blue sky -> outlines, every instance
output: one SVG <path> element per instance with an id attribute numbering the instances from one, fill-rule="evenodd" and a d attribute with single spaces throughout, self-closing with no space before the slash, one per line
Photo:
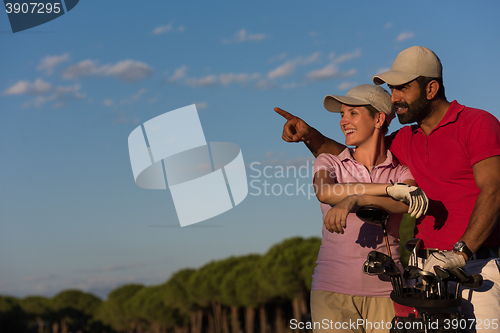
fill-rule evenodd
<path id="1" fill-rule="evenodd" d="M 318 202 L 299 189 L 311 182 L 311 157 L 304 145 L 288 144 L 280 139 L 284 121 L 272 110 L 276 105 L 302 117 L 322 132 L 342 142 L 338 116 L 325 111 L 321 103 L 325 94 L 344 94 L 356 84 L 370 83 L 372 76 L 389 68 L 399 51 L 418 44 L 433 49 L 442 60 L 447 98 L 467 105 L 488 110 L 500 119 L 495 97 L 500 89 L 498 1 L 399 2 L 267 1 L 240 2 L 228 1 L 106 1 L 81 1 L 71 12 L 43 25 L 13 35 L 6 14 L 0 14 L 0 104 L 1 108 L 0 157 L 0 293 L 22 297 L 33 294 L 51 296 L 63 289 L 78 288 L 104 297 L 111 289 L 126 283 L 160 284 L 174 272 L 185 267 L 196 268 L 212 260 L 250 253 L 264 253 L 272 245 L 290 236 L 320 236 L 321 216 Z M 257 180 L 242 203 L 230 211 L 190 227 L 180 228 L 169 191 L 144 190 L 135 185 L 128 155 L 127 138 L 131 131 L 142 123 L 161 114 L 196 102 L 207 141 L 233 142 L 241 147 L 249 181 Z M 280 167 L 303 166 L 302 174 L 280 177 Z M 293 184 L 294 195 L 278 194 L 286 184 Z M 390 130 L 399 128 L 394 120 Z M 265 195 L 264 180 L 269 184 Z"/>

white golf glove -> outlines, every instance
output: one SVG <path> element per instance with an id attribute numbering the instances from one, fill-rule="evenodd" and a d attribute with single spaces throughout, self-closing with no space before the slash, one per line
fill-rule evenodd
<path id="1" fill-rule="evenodd" d="M 442 251 L 440 252 L 434 252 L 425 260 L 423 269 L 430 272 L 434 274 L 434 266 L 439 266 L 445 269 L 450 268 L 461 267 L 465 267 L 466 261 L 463 255 L 459 253 L 452 251 Z"/>
<path id="2" fill-rule="evenodd" d="M 402 183 L 398 183 L 386 187 L 386 193 L 391 197 L 397 200 L 405 203 L 409 205 L 408 213 L 413 217 L 414 216 L 418 218 L 426 213 L 428 208 L 429 202 L 427 197 L 422 189 L 418 187 L 412 186 Z"/>

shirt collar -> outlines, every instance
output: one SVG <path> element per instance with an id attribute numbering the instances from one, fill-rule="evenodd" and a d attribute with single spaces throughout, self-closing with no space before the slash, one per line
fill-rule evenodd
<path id="1" fill-rule="evenodd" d="M 445 115 L 441 120 L 437 126 L 431 131 L 431 133 L 438 129 L 438 128 L 454 122 L 457 120 L 459 114 L 465 107 L 466 106 L 460 104 L 455 100 L 451 102 L 450 106 Z M 423 132 L 418 125 L 412 125 L 412 130 L 414 133 L 420 130 L 422 132 Z"/>
<path id="2" fill-rule="evenodd" d="M 352 156 L 352 154 L 355 150 L 355 148 L 351 148 L 347 147 L 338 155 L 338 158 L 343 162 L 344 162 L 349 160 L 359 164 Z M 388 166 L 392 165 L 393 167 L 397 166 L 397 162 L 393 157 L 392 153 L 388 150 L 386 148 L 386 155 L 387 157 L 385 161 L 374 167 L 379 167 Z"/>

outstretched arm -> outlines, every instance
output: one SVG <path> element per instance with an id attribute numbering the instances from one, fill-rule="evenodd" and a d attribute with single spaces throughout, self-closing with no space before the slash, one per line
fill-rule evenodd
<path id="1" fill-rule="evenodd" d="M 335 155 L 340 154 L 346 147 L 346 146 L 324 136 L 318 131 L 309 125 L 300 118 L 293 115 L 275 106 L 274 110 L 288 121 L 284 125 L 282 137 L 285 142 L 304 142 L 313 155 L 316 157 L 323 153 L 329 153 Z"/>

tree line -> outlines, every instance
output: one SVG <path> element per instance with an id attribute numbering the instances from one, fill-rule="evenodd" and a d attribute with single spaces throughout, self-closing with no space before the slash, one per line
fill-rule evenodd
<path id="1" fill-rule="evenodd" d="M 309 313 L 308 304 L 313 272 L 321 240 L 316 237 L 306 238 L 294 237 L 272 246 L 264 255 L 253 254 L 212 261 L 197 269 L 183 269 L 176 272 L 163 284 L 155 286 L 146 286 L 138 284 L 127 284 L 112 290 L 104 301 L 92 294 L 77 290 L 64 290 L 51 298 L 31 296 L 20 299 L 0 295 L 0 332 L 32 333 L 112 333 L 116 332 L 133 333 L 280 333 L 292 332 L 289 323 L 291 319 L 304 322 L 308 320 Z"/>

